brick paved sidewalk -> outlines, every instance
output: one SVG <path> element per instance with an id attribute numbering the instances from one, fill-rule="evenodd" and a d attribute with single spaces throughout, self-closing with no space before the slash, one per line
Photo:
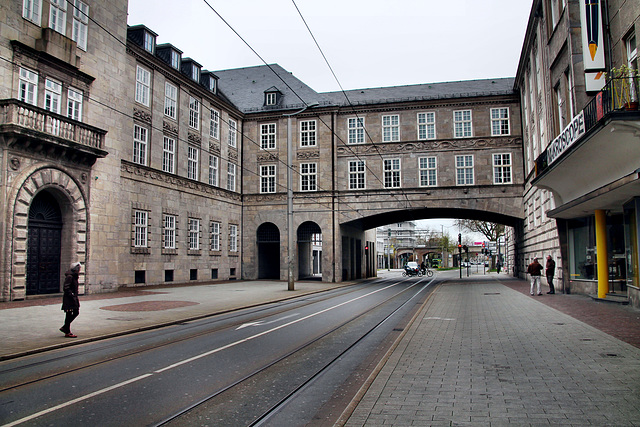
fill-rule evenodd
<path id="1" fill-rule="evenodd" d="M 529 296 L 529 282 L 520 279 L 506 278 L 498 280 L 502 284 L 542 303 L 549 306 L 634 346 L 640 348 L 640 311 L 627 305 L 596 301 L 586 295 L 558 294 L 549 295 L 545 293 L 541 296 Z"/>
<path id="2" fill-rule="evenodd" d="M 640 350 L 584 322 L 578 321 L 577 316 L 593 319 L 593 311 L 612 317 L 621 307 L 602 306 L 586 297 L 564 295 L 529 297 L 526 281 L 497 278 L 488 280 L 447 282 L 435 289 L 416 319 L 380 369 L 368 388 L 354 403 L 355 409 L 349 414 L 344 413 L 340 423 L 349 427 L 372 426 L 498 426 L 507 425 L 530 426 L 546 425 L 587 426 L 640 426 Z M 632 312 L 622 317 L 625 322 L 638 322 Z M 552 307 L 552 303 L 575 314 L 576 318 Z"/>

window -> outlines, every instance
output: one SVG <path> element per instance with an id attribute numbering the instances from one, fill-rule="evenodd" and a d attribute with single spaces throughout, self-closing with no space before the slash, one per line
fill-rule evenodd
<path id="1" fill-rule="evenodd" d="M 227 173 L 227 190 L 231 191 L 235 191 L 236 183 L 236 172 L 237 166 L 234 164 L 229 162 L 228 164 Z"/>
<path id="2" fill-rule="evenodd" d="M 163 148 L 162 171 L 173 174 L 175 171 L 175 139 L 165 136 L 164 137 Z"/>
<path id="3" fill-rule="evenodd" d="M 176 119 L 177 111 L 177 102 L 178 92 L 177 87 L 167 82 L 165 85 L 165 97 L 164 114 L 171 118 Z"/>
<path id="4" fill-rule="evenodd" d="M 59 82 L 47 78 L 45 82 L 45 103 L 44 108 L 49 111 L 60 114 L 61 110 L 61 94 L 62 86 Z"/>
<path id="5" fill-rule="evenodd" d="M 82 113 L 83 95 L 82 91 L 73 88 L 69 88 L 67 98 L 67 116 L 75 120 L 80 121 L 82 120 Z"/>
<path id="6" fill-rule="evenodd" d="M 55 31 L 65 35 L 66 31 L 66 18 L 67 0 L 51 0 L 50 3 L 49 26 Z"/>
<path id="7" fill-rule="evenodd" d="M 401 180 L 400 169 L 400 159 L 385 159 L 383 162 L 384 180 L 384 184 L 385 188 L 399 188 Z"/>
<path id="8" fill-rule="evenodd" d="M 261 132 L 261 149 L 267 150 L 268 149 L 276 149 L 276 124 L 263 124 L 260 126 Z"/>
<path id="9" fill-rule="evenodd" d="M 218 222 L 211 222 L 210 227 L 210 251 L 220 251 L 220 236 L 221 224 Z"/>
<path id="10" fill-rule="evenodd" d="M 229 251 L 232 252 L 237 252 L 238 250 L 237 244 L 238 236 L 238 226 L 236 225 L 230 224 L 229 227 Z"/>
<path id="11" fill-rule="evenodd" d="M 37 102 L 37 96 L 38 74 L 32 71 L 25 68 L 20 68 L 19 81 L 19 100 L 36 106 Z"/>
<path id="12" fill-rule="evenodd" d="M 237 145 L 237 140 L 236 142 L 237 134 L 236 136 L 237 130 L 237 124 L 235 120 L 229 119 L 228 122 L 229 127 L 228 140 L 228 145 L 235 148 Z"/>
<path id="13" fill-rule="evenodd" d="M 199 152 L 196 147 L 188 146 L 188 157 L 187 178 L 194 180 L 198 180 L 198 162 Z"/>
<path id="14" fill-rule="evenodd" d="M 145 50 L 153 54 L 154 53 L 155 43 L 155 37 L 151 34 L 150 33 L 145 31 L 144 34 L 144 42 L 143 40 L 144 48 Z"/>
<path id="15" fill-rule="evenodd" d="M 624 40 L 627 60 L 627 64 L 630 69 L 636 69 L 637 67 L 635 63 L 637 59 L 637 49 L 636 38 L 635 34 L 633 34 Z"/>
<path id="16" fill-rule="evenodd" d="M 199 82 L 200 80 L 200 68 L 194 65 L 192 67 L 192 71 L 191 76 L 194 81 Z"/>
<path id="17" fill-rule="evenodd" d="M 133 162 L 142 165 L 146 166 L 147 162 L 146 156 L 147 152 L 148 130 L 145 128 L 138 125 L 134 125 L 134 134 L 133 157 Z"/>
<path id="18" fill-rule="evenodd" d="M 365 174 L 365 162 L 361 160 L 356 160 L 352 161 L 349 161 L 349 189 L 366 189 Z"/>
<path id="19" fill-rule="evenodd" d="M 383 142 L 390 142 L 399 141 L 400 137 L 399 122 L 399 115 L 391 115 L 387 116 L 382 116 L 382 124 L 383 138 Z"/>
<path id="20" fill-rule="evenodd" d="M 277 98 L 276 93 L 266 93 L 265 96 L 265 104 L 268 105 L 276 105 L 276 102 Z"/>
<path id="21" fill-rule="evenodd" d="M 85 51 L 87 50 L 88 21 L 89 6 L 81 1 L 79 0 L 74 0 L 73 23 L 72 40 L 76 42 L 79 48 Z"/>
<path id="22" fill-rule="evenodd" d="M 348 144 L 357 144 L 364 143 L 364 118 L 358 118 L 348 118 Z"/>
<path id="23" fill-rule="evenodd" d="M 220 125 L 219 120 L 220 122 L 220 117 L 219 112 L 211 108 L 210 113 L 210 136 L 216 139 L 219 139 Z"/>
<path id="24" fill-rule="evenodd" d="M 175 249 L 176 233 L 176 215 L 164 215 L 163 222 L 163 249 Z"/>
<path id="25" fill-rule="evenodd" d="M 316 146 L 316 120 L 311 120 L 309 121 L 300 121 L 300 143 L 302 147 L 307 147 Z"/>
<path id="26" fill-rule="evenodd" d="M 436 157 L 420 157 L 419 160 L 420 186 L 437 186 L 437 166 Z"/>
<path id="27" fill-rule="evenodd" d="M 136 102 L 140 103 L 146 106 L 150 106 L 150 85 L 151 75 L 149 71 L 137 65 L 136 78 L 136 89 L 135 98 Z"/>
<path id="28" fill-rule="evenodd" d="M 261 180 L 260 193 L 275 193 L 276 171 L 276 165 L 260 165 L 260 178 Z"/>
<path id="29" fill-rule="evenodd" d="M 188 239 L 188 250 L 199 250 L 200 248 L 199 244 L 200 236 L 200 220 L 193 218 L 189 218 Z"/>
<path id="30" fill-rule="evenodd" d="M 456 185 L 474 185 L 474 176 L 473 155 L 461 155 L 459 156 L 455 156 L 456 164 Z"/>
<path id="31" fill-rule="evenodd" d="M 219 159 L 217 156 L 211 155 L 209 157 L 209 185 L 214 186 L 218 186 L 219 164 Z"/>
<path id="32" fill-rule="evenodd" d="M 503 108 L 491 108 L 491 132 L 492 136 L 506 135 L 510 135 L 509 116 L 509 111 L 507 107 Z"/>
<path id="33" fill-rule="evenodd" d="M 300 168 L 300 191 L 317 191 L 317 163 L 301 163 Z"/>
<path id="34" fill-rule="evenodd" d="M 494 184 L 511 184 L 512 182 L 511 153 L 505 153 L 501 154 L 493 154 Z"/>
<path id="35" fill-rule="evenodd" d="M 454 111 L 454 137 L 459 138 L 468 137 L 472 137 L 472 115 L 471 110 L 463 110 L 459 111 Z"/>
<path id="36" fill-rule="evenodd" d="M 434 139 L 436 138 L 435 125 L 435 112 L 428 112 L 424 113 L 417 113 L 418 133 L 418 140 Z"/>
<path id="37" fill-rule="evenodd" d="M 42 24 L 41 23 L 41 14 L 42 0 L 23 0 L 23 17 L 29 20 L 38 25 Z"/>
<path id="38" fill-rule="evenodd" d="M 189 102 L 189 126 L 194 129 L 199 130 L 200 110 L 200 102 L 196 99 L 190 95 Z"/>
<path id="39" fill-rule="evenodd" d="M 148 218 L 148 212 L 139 210 L 134 210 L 134 247 L 147 247 L 147 240 Z"/>
<path id="40" fill-rule="evenodd" d="M 181 61 L 181 55 L 177 52 L 175 50 L 171 50 L 170 54 L 170 58 L 171 66 L 176 69 L 180 69 Z"/>

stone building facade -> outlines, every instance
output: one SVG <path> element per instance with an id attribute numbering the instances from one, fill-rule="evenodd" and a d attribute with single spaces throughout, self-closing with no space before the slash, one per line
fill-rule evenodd
<path id="1" fill-rule="evenodd" d="M 535 0 L 532 7 L 515 83 L 521 99 L 526 182 L 524 194 L 525 220 L 522 228 L 514 230 L 513 241 L 519 242 L 518 273 L 524 278 L 527 265 L 535 255 L 540 258 L 550 255 L 556 261 L 556 288 L 566 292 L 586 293 L 603 298 L 619 297 L 639 307 L 638 251 L 636 202 L 640 196 L 640 188 L 635 181 L 637 177 L 638 142 L 637 131 L 640 117 L 636 109 L 625 107 L 624 92 L 631 102 L 638 99 L 638 77 L 637 41 L 640 3 L 622 0 L 580 2 L 576 0 Z M 622 77 L 617 70 L 627 68 Z"/>

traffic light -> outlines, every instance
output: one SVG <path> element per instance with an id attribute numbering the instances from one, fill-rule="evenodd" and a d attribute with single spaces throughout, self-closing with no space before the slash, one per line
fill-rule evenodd
<path id="1" fill-rule="evenodd" d="M 365 251 L 366 251 L 370 250 L 369 249 L 368 245 L 365 245 L 365 249 L 364 247 Z"/>

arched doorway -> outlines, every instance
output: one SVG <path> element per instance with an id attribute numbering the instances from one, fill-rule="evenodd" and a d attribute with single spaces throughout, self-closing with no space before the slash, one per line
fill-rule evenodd
<path id="1" fill-rule="evenodd" d="M 300 225 L 297 232 L 298 252 L 298 279 L 304 279 L 315 278 L 322 279 L 322 234 L 321 229 L 315 222 L 307 221 Z"/>
<path id="2" fill-rule="evenodd" d="M 257 230 L 258 256 L 258 279 L 280 279 L 280 235 L 278 227 L 274 224 L 269 222 L 260 225 Z"/>
<path id="3" fill-rule="evenodd" d="M 27 278 L 26 294 L 31 295 L 54 293 L 60 292 L 60 275 L 61 241 L 63 221 L 60 206 L 52 194 L 47 191 L 41 191 L 34 198 L 30 206 L 28 216 Z"/>

